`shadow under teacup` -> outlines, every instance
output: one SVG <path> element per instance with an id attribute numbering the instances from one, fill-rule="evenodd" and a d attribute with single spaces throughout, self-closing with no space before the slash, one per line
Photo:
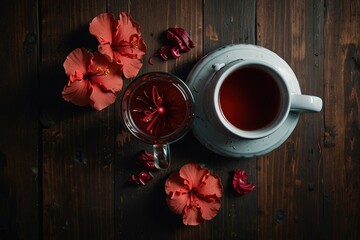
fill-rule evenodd
<path id="1" fill-rule="evenodd" d="M 322 107 L 322 101 L 320 97 L 292 93 L 289 89 L 286 73 L 280 68 L 276 68 L 270 63 L 261 61 L 243 60 L 239 59 L 225 65 L 221 63 L 213 65 L 215 73 L 209 83 L 206 99 L 202 107 L 207 110 L 207 114 L 214 127 L 221 129 L 225 132 L 247 139 L 255 139 L 267 136 L 278 130 L 287 118 L 290 111 L 303 112 L 319 112 Z"/>
<path id="2" fill-rule="evenodd" d="M 170 151 L 169 144 L 178 140 L 184 136 L 191 127 L 194 119 L 194 113 L 195 109 L 193 96 L 186 84 L 179 78 L 171 74 L 164 72 L 152 72 L 141 75 L 133 80 L 125 91 L 122 101 L 122 117 L 125 125 L 130 132 L 136 137 L 146 143 L 153 145 L 153 150 L 155 163 L 155 167 L 159 169 L 164 169 L 168 167 L 170 163 Z"/>

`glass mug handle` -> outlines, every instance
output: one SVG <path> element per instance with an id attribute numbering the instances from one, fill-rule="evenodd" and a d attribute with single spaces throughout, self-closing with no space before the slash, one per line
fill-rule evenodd
<path id="1" fill-rule="evenodd" d="M 153 144 L 153 151 L 155 167 L 158 169 L 167 169 L 170 164 L 170 147 L 168 143 L 163 143 L 165 144 Z"/>

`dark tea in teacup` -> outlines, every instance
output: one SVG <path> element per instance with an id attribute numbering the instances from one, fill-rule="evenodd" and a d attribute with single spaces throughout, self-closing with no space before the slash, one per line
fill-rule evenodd
<path id="1" fill-rule="evenodd" d="M 207 96 L 210 102 L 208 114 L 215 124 L 224 130 L 242 138 L 253 139 L 264 137 L 269 135 L 275 131 L 282 125 L 289 115 L 290 111 L 320 111 L 322 104 L 322 100 L 317 97 L 308 95 L 294 94 L 290 92 L 287 80 L 287 73 L 283 69 L 272 66 L 270 62 L 240 60 L 227 64 L 214 65 L 214 69 L 218 69 L 211 80 Z"/>
<path id="2" fill-rule="evenodd" d="M 219 101 L 222 112 L 225 118 L 235 127 L 247 131 L 260 129 L 265 127 L 273 122 L 280 112 L 281 100 L 281 92 L 276 79 L 267 72 L 260 69 L 249 66 L 249 67 L 240 68 L 230 73 L 223 82 L 220 88 L 219 97 Z"/>

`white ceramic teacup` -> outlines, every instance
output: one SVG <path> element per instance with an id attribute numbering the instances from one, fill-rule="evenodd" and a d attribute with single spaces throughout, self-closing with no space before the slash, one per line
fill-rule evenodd
<path id="1" fill-rule="evenodd" d="M 291 92 L 288 79 L 290 73 L 285 69 L 276 66 L 272 63 L 258 60 L 247 60 L 239 59 L 228 63 L 217 63 L 213 64 L 214 73 L 209 82 L 202 108 L 206 110 L 206 115 L 215 128 L 219 128 L 226 133 L 235 135 L 242 138 L 249 139 L 255 139 L 264 137 L 271 134 L 281 127 L 291 111 L 300 112 L 319 112 L 322 108 L 322 99 L 316 96 L 306 95 Z"/>

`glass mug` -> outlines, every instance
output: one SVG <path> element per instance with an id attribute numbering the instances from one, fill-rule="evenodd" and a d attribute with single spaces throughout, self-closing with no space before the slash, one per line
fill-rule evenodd
<path id="1" fill-rule="evenodd" d="M 256 139 L 268 136 L 280 128 L 287 118 L 290 112 L 319 112 L 322 108 L 322 99 L 316 96 L 301 94 L 295 94 L 290 91 L 289 73 L 280 68 L 274 67 L 273 64 L 263 61 L 244 60 L 240 59 L 227 64 L 214 64 L 213 68 L 215 72 L 209 84 L 206 94 L 203 108 L 207 110 L 207 114 L 210 122 L 214 124 L 216 128 L 221 129 L 228 134 L 232 134 L 245 139 Z"/>
<path id="2" fill-rule="evenodd" d="M 194 119 L 195 109 L 194 99 L 191 92 L 186 84 L 180 79 L 174 75 L 164 72 L 150 72 L 142 75 L 134 79 L 125 90 L 121 104 L 122 108 L 122 118 L 125 125 L 132 134 L 143 142 L 153 145 L 153 151 L 155 163 L 155 167 L 159 169 L 164 169 L 168 167 L 170 163 L 170 151 L 169 144 L 178 140 L 184 136 L 191 127 Z"/>

